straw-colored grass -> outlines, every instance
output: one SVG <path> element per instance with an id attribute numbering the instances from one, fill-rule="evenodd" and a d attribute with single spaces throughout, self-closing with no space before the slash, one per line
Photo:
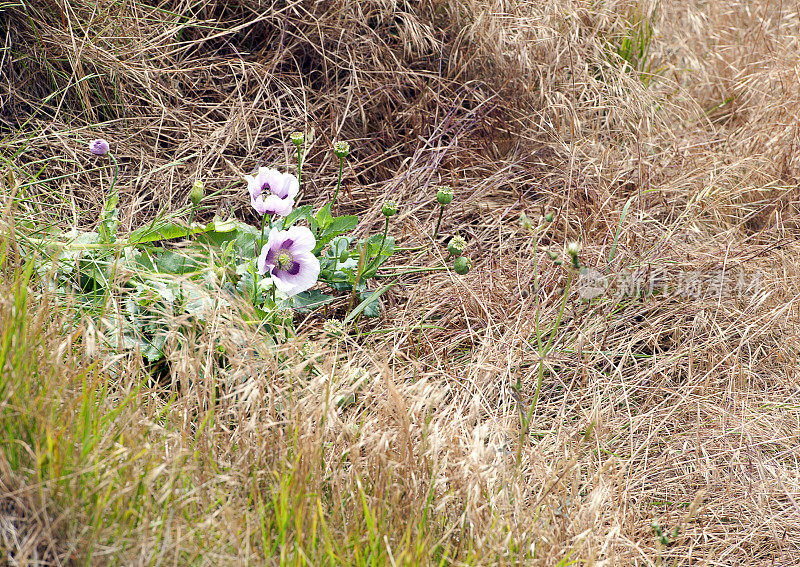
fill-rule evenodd
<path id="1" fill-rule="evenodd" d="M 0 148 L 4 162 L 0 300 L 0 562 L 12 565 L 460 564 L 613 565 L 800 565 L 799 221 L 800 13 L 792 2 L 698 1 L 459 0 L 108 2 L 21 0 L 0 12 Z M 436 184 L 452 184 L 457 197 L 442 221 L 442 238 L 457 233 L 466 237 L 474 268 L 463 278 L 449 272 L 407 275 L 387 295 L 383 317 L 345 338 L 325 334 L 321 315 L 296 320 L 298 338 L 273 351 L 242 305 L 224 308 L 192 336 L 180 333 L 177 318 L 159 381 L 138 355 L 116 350 L 103 322 L 78 314 L 72 299 L 46 293 L 20 254 L 19 236 L 42 226 L 91 228 L 101 212 L 110 169 L 84 150 L 88 139 L 107 137 L 120 164 L 122 231 L 184 206 L 194 178 L 204 179 L 210 194 L 200 218 L 229 213 L 256 225 L 241 178 L 261 164 L 293 168 L 288 135 L 298 129 L 309 137 L 302 203 L 321 204 L 337 183 L 332 142 L 346 139 L 352 146 L 339 210 L 361 215 L 360 234 L 380 228 L 380 204 L 390 197 L 402 206 L 392 231 L 403 246 L 432 245 Z M 573 239 L 581 242 L 581 260 L 622 285 L 634 271 L 642 284 L 658 273 L 665 293 L 580 300 L 573 288 L 562 305 L 567 276 L 541 249 L 560 250 Z M 759 285 L 730 294 L 714 293 L 709 282 L 720 273 Z M 556 216 L 536 241 L 518 219 L 523 212 L 535 222 L 548 210 Z M 678 293 L 695 270 L 706 278 L 702 295 Z M 652 522 L 677 535 L 660 544 Z"/>

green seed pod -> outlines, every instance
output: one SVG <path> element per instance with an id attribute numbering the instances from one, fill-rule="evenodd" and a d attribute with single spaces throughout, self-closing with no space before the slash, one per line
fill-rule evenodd
<path id="1" fill-rule="evenodd" d="M 335 155 L 341 159 L 348 156 L 350 151 L 350 146 L 348 142 L 344 141 L 340 141 L 335 143 L 333 147 Z"/>
<path id="2" fill-rule="evenodd" d="M 446 185 L 438 187 L 437 196 L 437 201 L 443 206 L 447 205 L 451 203 L 454 197 L 454 195 L 451 187 Z"/>
<path id="3" fill-rule="evenodd" d="M 190 200 L 194 206 L 197 206 L 201 201 L 204 195 L 204 186 L 203 182 L 199 180 L 195 180 L 190 193 Z"/>
<path id="4" fill-rule="evenodd" d="M 458 257 L 463 255 L 466 249 L 467 244 L 464 238 L 457 235 L 452 238 L 449 242 L 447 248 L 448 253 L 455 257 Z"/>
<path id="5" fill-rule="evenodd" d="M 471 265 L 471 261 L 469 257 L 461 256 L 456 258 L 454 262 L 454 270 L 457 274 L 461 275 L 465 275 L 470 271 Z"/>
<path id="6" fill-rule="evenodd" d="M 544 219 L 548 222 L 552 222 L 554 218 L 554 213 L 553 211 L 549 211 L 544 215 Z"/>
<path id="7" fill-rule="evenodd" d="M 388 218 L 396 214 L 398 210 L 397 204 L 393 201 L 386 201 L 383 205 L 381 210 L 383 215 Z"/>
<path id="8" fill-rule="evenodd" d="M 298 147 L 302 145 L 304 142 L 304 135 L 302 132 L 296 131 L 298 132 L 294 132 L 290 135 L 290 139 L 293 144 Z"/>

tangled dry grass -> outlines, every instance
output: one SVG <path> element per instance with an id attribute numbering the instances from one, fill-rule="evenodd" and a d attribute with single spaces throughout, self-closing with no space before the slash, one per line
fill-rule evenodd
<path id="1" fill-rule="evenodd" d="M 378 227 L 380 202 L 390 197 L 403 205 L 395 235 L 408 247 L 431 243 L 436 183 L 449 183 L 458 196 L 443 222 L 443 235 L 465 235 L 474 267 L 463 279 L 448 273 L 408 276 L 387 295 L 390 307 L 372 332 L 349 338 L 326 335 L 318 317 L 298 322 L 301 336 L 282 353 L 265 353 L 238 311 L 221 311 L 204 336 L 175 340 L 168 357 L 176 387 L 168 401 L 148 379 L 141 360 L 103 351 L 101 325 L 86 319 L 76 326 L 48 300 L 30 309 L 31 322 L 21 325 L 13 299 L 15 272 L 6 264 L 0 321 L 46 370 L 42 389 L 0 399 L 1 420 L 36 421 L 43 438 L 66 446 L 60 463 L 37 438 L 17 438 L 36 458 L 28 465 L 0 456 L 0 540 L 8 563 L 93 561 L 132 564 L 345 563 L 607 565 L 795 565 L 800 563 L 800 401 L 798 394 L 799 209 L 800 17 L 796 4 L 774 1 L 753 2 L 454 0 L 159 2 L 13 2 L 0 17 L 4 39 L 0 125 L 3 156 L 24 180 L 26 215 L 67 225 L 91 226 L 104 200 L 96 169 L 82 150 L 88 138 L 108 137 L 121 164 L 123 222 L 128 229 L 184 203 L 193 179 L 201 177 L 215 194 L 205 215 L 229 212 L 252 222 L 241 177 L 259 165 L 291 163 L 287 134 L 298 129 L 310 134 L 304 202 L 319 202 L 336 185 L 331 142 L 348 139 L 353 147 L 342 208 L 362 215 L 361 232 Z M 610 277 L 661 270 L 672 283 L 690 272 L 760 275 L 760 285 L 747 293 L 606 297 L 587 303 L 571 293 L 550 353 L 543 357 L 537 339 L 553 329 L 566 279 L 540 249 L 572 240 L 582 242 L 582 261 Z M 109 395 L 92 411 L 109 417 L 92 433 L 78 427 L 88 383 Z M 519 214 L 537 219 L 546 211 L 557 212 L 536 250 Z M 648 26 L 654 31 L 648 48 L 626 62 L 617 48 Z M 520 417 L 533 401 L 540 364 L 545 378 L 526 436 Z M 659 543 L 651 523 L 679 531 L 666 546 Z M 213 341 L 225 344 L 228 366 L 213 365 Z"/>

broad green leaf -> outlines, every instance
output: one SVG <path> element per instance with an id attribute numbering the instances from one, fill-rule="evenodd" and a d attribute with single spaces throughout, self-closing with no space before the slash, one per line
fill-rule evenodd
<path id="1" fill-rule="evenodd" d="M 327 228 L 334 220 L 330 210 L 332 205 L 327 204 L 318 211 L 316 216 L 316 220 L 320 230 L 324 233 Z"/>
<path id="2" fill-rule="evenodd" d="M 333 301 L 334 297 L 323 293 L 318 290 L 310 290 L 297 294 L 291 298 L 291 303 L 293 307 L 302 313 L 311 311 Z"/>
<path id="3" fill-rule="evenodd" d="M 312 205 L 305 205 L 295 209 L 284 219 L 283 224 L 284 229 L 291 227 L 293 224 L 299 220 L 304 219 L 308 220 L 309 216 L 311 215 L 312 209 Z"/>
<path id="4" fill-rule="evenodd" d="M 388 284 L 379 289 L 372 292 L 365 292 L 360 294 L 359 297 L 363 298 L 359 304 L 352 312 L 348 314 L 343 323 L 348 323 L 364 311 L 365 316 L 374 317 L 378 316 L 380 307 L 379 298 L 396 284 L 392 283 L 393 284 Z M 368 312 L 367 309 L 372 303 L 376 304 Z"/>

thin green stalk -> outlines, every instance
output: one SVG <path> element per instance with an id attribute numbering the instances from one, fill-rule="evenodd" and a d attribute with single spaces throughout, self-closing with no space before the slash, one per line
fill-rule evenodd
<path id="1" fill-rule="evenodd" d="M 264 213 L 262 220 L 261 234 L 259 242 L 262 247 L 264 244 L 264 232 L 265 228 L 268 218 L 268 213 Z M 257 250 L 256 253 L 257 254 L 261 251 Z"/>
<path id="2" fill-rule="evenodd" d="M 114 163 L 114 175 L 110 186 L 109 193 L 110 194 L 112 193 L 115 185 L 118 178 L 118 174 L 119 170 L 118 163 L 116 159 L 112 153 L 109 153 L 108 155 Z"/>
<path id="3" fill-rule="evenodd" d="M 348 304 L 348 312 L 352 311 L 355 301 L 357 291 L 363 272 L 367 248 L 366 241 L 361 249 L 358 262 L 356 276 Z"/>
<path id="4" fill-rule="evenodd" d="M 568 273 L 568 278 L 561 304 L 554 327 L 550 332 L 549 339 L 543 350 L 539 349 L 540 358 L 538 368 L 537 384 L 533 400 L 521 427 L 517 453 L 517 464 L 521 464 L 521 456 L 523 444 L 527 438 L 530 428 L 530 422 L 538 402 L 543 381 L 544 362 L 544 358 L 550 350 L 560 325 L 565 308 L 570 287 L 571 281 L 571 273 Z M 537 330 L 537 338 L 539 338 L 538 328 Z"/>
<path id="5" fill-rule="evenodd" d="M 339 171 L 338 176 L 338 180 L 336 188 L 333 197 L 331 201 L 331 207 L 335 203 L 341 186 L 342 177 L 343 173 L 343 169 L 344 157 L 340 157 Z"/>
<path id="6" fill-rule="evenodd" d="M 429 267 L 422 267 L 410 269 L 402 272 L 380 274 L 376 274 L 372 277 L 377 278 L 397 277 L 410 274 L 427 272 L 444 271 L 450 269 L 446 266 L 433 266 Z"/>
<path id="7" fill-rule="evenodd" d="M 374 259 L 376 263 L 380 263 L 380 256 L 384 247 L 385 241 L 388 233 L 389 221 L 389 217 L 385 217 L 385 224 L 380 246 L 377 254 Z M 372 260 L 367 262 L 367 267 L 365 271 L 367 271 L 372 268 Z"/>
<path id="8" fill-rule="evenodd" d="M 302 151 L 300 146 L 297 146 L 298 166 L 298 183 L 300 190 L 302 186 L 301 184 L 302 182 L 302 173 L 301 169 L 302 163 Z"/>
<path id="9" fill-rule="evenodd" d="M 440 205 L 440 211 L 437 222 L 435 230 L 433 237 L 434 239 L 438 236 L 440 225 L 443 215 L 445 207 L 444 205 Z"/>

